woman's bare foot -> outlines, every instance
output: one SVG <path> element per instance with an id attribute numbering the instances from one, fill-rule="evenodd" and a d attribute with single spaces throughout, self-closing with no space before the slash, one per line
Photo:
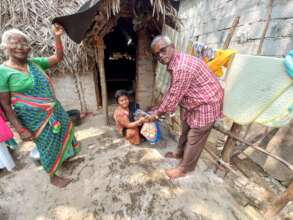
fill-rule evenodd
<path id="1" fill-rule="evenodd" d="M 179 154 L 175 152 L 167 152 L 165 155 L 166 158 L 173 158 L 178 159 L 182 159 L 182 155 Z"/>
<path id="2" fill-rule="evenodd" d="M 178 167 L 175 168 L 169 169 L 164 170 L 166 171 L 165 172 L 169 178 L 174 179 L 185 176 L 186 174 L 186 173 L 182 168 Z"/>
<path id="3" fill-rule="evenodd" d="M 50 180 L 51 184 L 52 184 L 60 188 L 64 188 L 65 187 L 70 183 L 72 182 L 72 179 L 67 179 L 69 178 L 60 177 L 55 175 L 51 177 Z"/>

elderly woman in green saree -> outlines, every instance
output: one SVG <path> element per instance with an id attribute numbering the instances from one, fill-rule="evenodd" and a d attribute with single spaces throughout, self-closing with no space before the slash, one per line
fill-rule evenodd
<path id="1" fill-rule="evenodd" d="M 5 32 L 2 36 L 2 40 L 1 45 L 8 57 L 7 61 L 0 65 L 0 102 L 8 119 L 19 134 L 23 141 L 34 141 L 40 154 L 41 163 L 45 171 L 49 174 L 51 183 L 58 187 L 65 187 L 72 180 L 56 175 L 56 172 L 64 161 L 79 151 L 79 147 L 74 137 L 74 127 L 67 114 L 55 96 L 51 80 L 45 72 L 45 70 L 58 64 L 63 58 L 63 48 L 61 38 L 63 32 L 63 28 L 56 24 L 52 26 L 55 39 L 55 54 L 49 57 L 37 57 L 29 58 L 30 47 L 28 37 L 22 32 L 16 29 L 12 29 Z"/>

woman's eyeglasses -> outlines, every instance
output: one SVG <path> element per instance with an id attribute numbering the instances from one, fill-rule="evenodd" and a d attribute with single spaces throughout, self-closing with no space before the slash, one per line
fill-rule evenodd
<path id="1" fill-rule="evenodd" d="M 25 49 L 25 50 L 30 48 L 30 45 L 27 43 L 9 43 L 7 46 L 11 49 Z"/>

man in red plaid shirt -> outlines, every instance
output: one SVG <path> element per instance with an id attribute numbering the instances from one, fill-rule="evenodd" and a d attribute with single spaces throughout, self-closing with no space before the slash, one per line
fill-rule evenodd
<path id="1" fill-rule="evenodd" d="M 166 174 L 171 178 L 177 178 L 183 176 L 188 172 L 194 170 L 200 155 L 207 141 L 208 136 L 215 122 L 222 114 L 223 97 L 224 95 L 223 90 L 215 75 L 213 75 L 206 64 L 202 60 L 190 55 L 182 53 L 176 53 L 174 45 L 167 36 L 158 36 L 152 41 L 151 48 L 154 57 L 161 63 L 166 65 L 171 77 L 171 84 L 168 91 L 164 95 L 160 104 L 149 118 L 150 121 L 156 120 L 163 114 L 170 112 L 175 112 L 177 104 L 181 106 L 183 111 L 181 115 L 182 125 L 182 129 L 177 150 L 177 152 L 169 152 L 164 156 L 171 158 L 176 158 L 181 160 L 179 164 L 176 168 L 166 170 Z"/>

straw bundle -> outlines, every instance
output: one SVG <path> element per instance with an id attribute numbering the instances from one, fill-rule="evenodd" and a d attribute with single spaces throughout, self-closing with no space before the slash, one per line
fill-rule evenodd
<path id="1" fill-rule="evenodd" d="M 145 10 L 151 8 L 152 14 L 153 16 L 158 18 L 163 17 L 164 20 L 166 15 L 174 18 L 175 19 L 176 19 L 177 13 L 175 9 L 172 6 L 169 0 L 148 0 L 150 1 L 144 0 L 131 0 L 132 4 L 134 8 L 140 7 L 143 6 Z M 115 15 L 119 13 L 120 9 L 120 0 L 104 0 L 103 2 L 105 6 L 106 11 L 108 18 L 112 15 Z"/>

